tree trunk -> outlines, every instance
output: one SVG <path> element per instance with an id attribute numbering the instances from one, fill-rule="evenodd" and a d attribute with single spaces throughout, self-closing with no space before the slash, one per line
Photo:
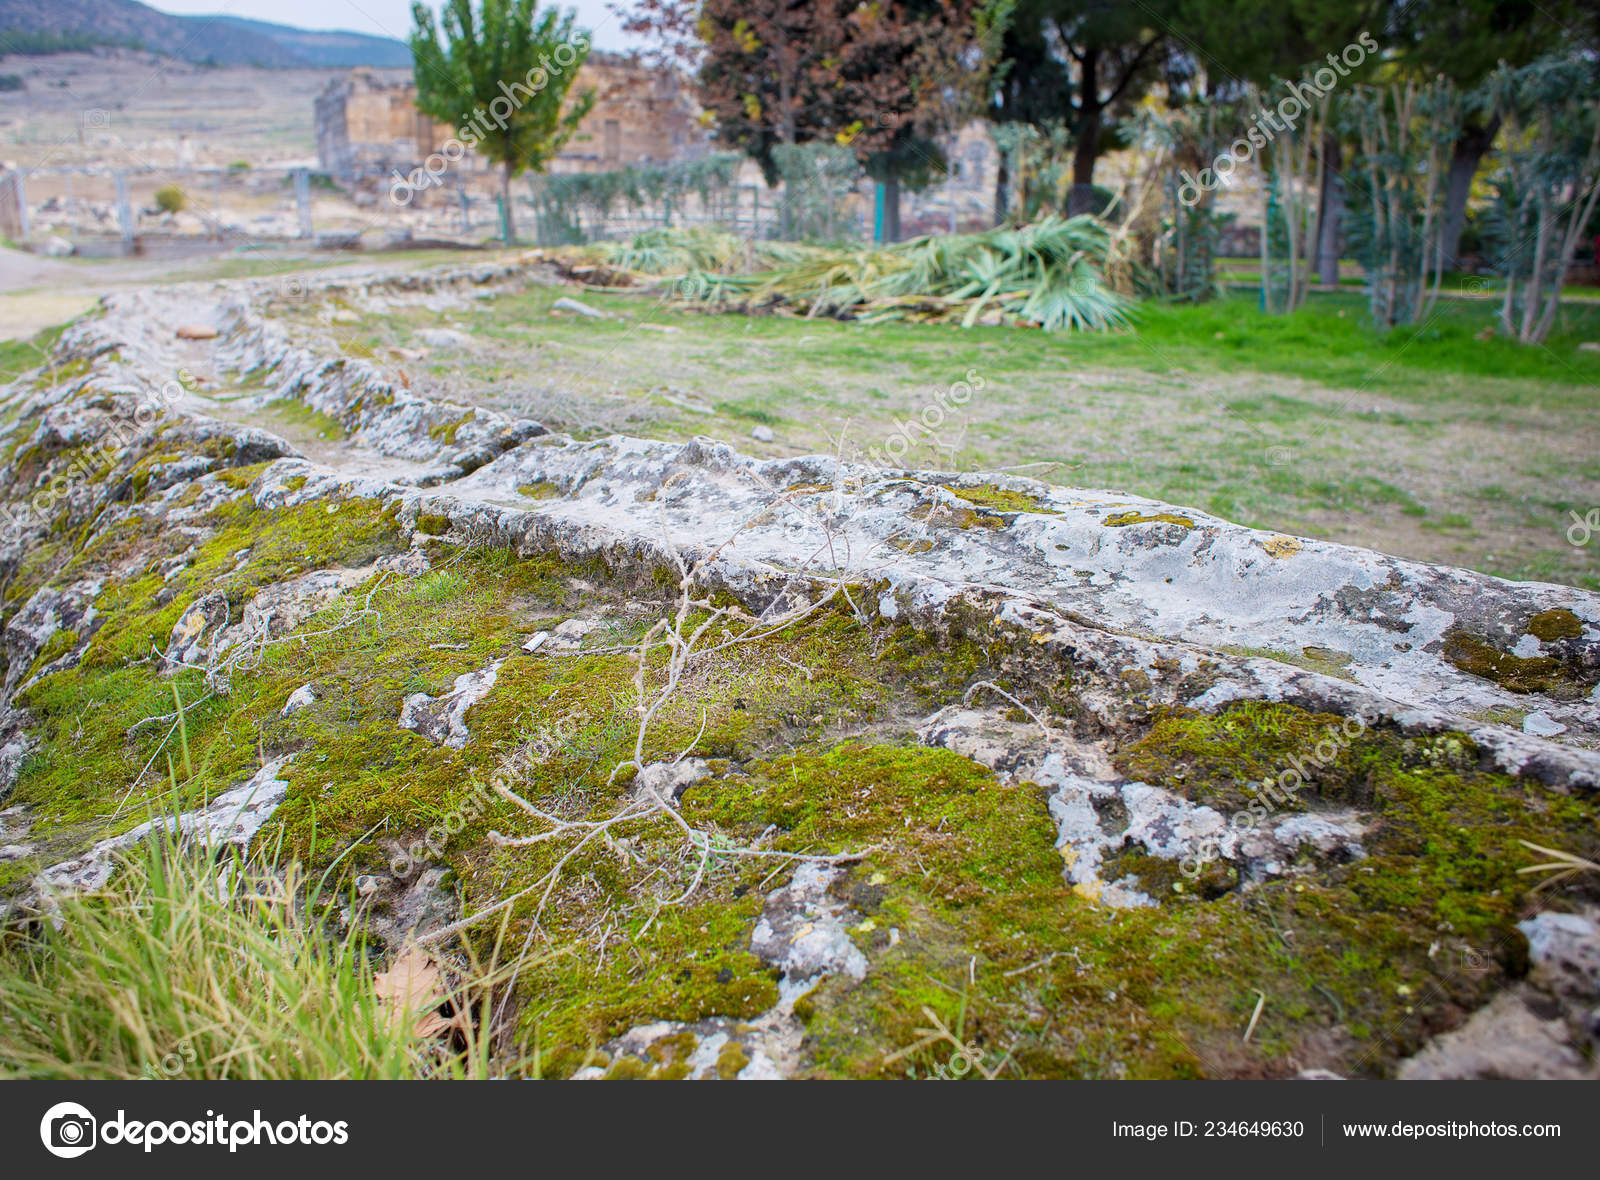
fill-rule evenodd
<path id="1" fill-rule="evenodd" d="M 1548 261 L 1550 239 L 1555 228 L 1555 217 L 1546 198 L 1538 201 L 1538 214 L 1534 256 L 1524 290 L 1523 314 L 1517 337 L 1520 343 L 1535 343 L 1533 332 L 1540 301 L 1543 296 Z"/>
<path id="2" fill-rule="evenodd" d="M 1097 157 L 1100 126 L 1100 115 L 1086 116 L 1080 129 L 1074 151 L 1073 170 L 1073 183 L 1070 191 L 1067 211 L 1069 215 L 1097 212 L 1097 200 L 1092 181 L 1094 166 Z"/>
<path id="3" fill-rule="evenodd" d="M 1068 215 L 1095 212 L 1095 198 L 1093 190 L 1093 170 L 1097 158 L 1102 119 L 1099 105 L 1097 72 L 1098 52 L 1091 49 L 1086 51 L 1081 63 L 1080 95 L 1073 163 L 1073 181 L 1068 202 Z"/>
<path id="4" fill-rule="evenodd" d="M 777 45 L 777 77 L 779 93 L 780 116 L 777 131 L 780 144 L 791 146 L 796 142 L 796 121 L 793 100 L 793 82 L 786 30 L 781 19 L 776 25 Z M 793 185 L 786 175 L 783 179 L 783 190 L 780 217 L 780 238 L 786 241 L 793 239 Z"/>
<path id="5" fill-rule="evenodd" d="M 958 143 L 958 136 L 952 132 L 950 143 L 950 149 L 947 161 L 947 191 L 949 199 L 949 232 L 953 235 L 957 233 L 958 214 L 957 209 L 956 178 L 956 154 Z"/>
<path id="6" fill-rule="evenodd" d="M 1450 165 L 1440 243 L 1443 269 L 1459 270 L 1460 241 L 1464 227 L 1470 186 L 1483 157 L 1491 147 L 1501 124 L 1497 115 L 1484 126 L 1471 125 L 1463 129 L 1454 146 Z"/>
<path id="7" fill-rule="evenodd" d="M 889 243 L 899 242 L 901 234 L 900 213 L 900 183 L 897 176 L 890 174 L 883 181 L 884 211 L 884 242 Z"/>
<path id="8" fill-rule="evenodd" d="M 997 173 L 994 197 L 994 225 L 999 226 L 1005 223 L 1008 211 L 1009 170 L 1007 153 L 1002 149 L 998 151 Z"/>
<path id="9" fill-rule="evenodd" d="M 1342 174 L 1342 149 L 1338 136 L 1329 131 L 1326 135 L 1321 178 L 1319 180 L 1318 241 L 1316 245 L 1318 282 L 1326 286 L 1338 286 L 1339 244 L 1344 203 L 1344 182 Z"/>
<path id="10" fill-rule="evenodd" d="M 512 163 L 508 158 L 503 165 L 500 188 L 503 213 L 503 223 L 506 245 L 513 245 L 516 240 L 514 213 L 511 195 Z"/>

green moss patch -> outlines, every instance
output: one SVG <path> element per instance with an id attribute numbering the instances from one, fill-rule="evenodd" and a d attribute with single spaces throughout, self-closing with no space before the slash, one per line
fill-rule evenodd
<path id="1" fill-rule="evenodd" d="M 1464 672 L 1493 682 L 1506 690 L 1521 694 L 1539 693 L 1558 699 L 1575 699 L 1585 696 L 1600 677 L 1596 670 L 1559 657 L 1544 655 L 1524 657 L 1500 650 L 1492 645 L 1463 631 L 1457 630 L 1446 635 L 1442 653 L 1445 659 Z M 1565 620 L 1548 620 L 1540 625 L 1548 629 L 1565 628 Z"/>
<path id="2" fill-rule="evenodd" d="M 1037 497 L 1024 493 L 1005 489 L 993 484 L 952 487 L 951 491 L 962 499 L 997 511 L 1014 512 L 1039 512 L 1044 510 L 1042 503 Z"/>
<path id="3" fill-rule="evenodd" d="M 273 415 L 302 432 L 330 440 L 343 440 L 347 433 L 342 423 L 337 419 L 313 408 L 298 400 L 291 398 L 279 398 L 269 403 L 266 408 Z"/>
<path id="4" fill-rule="evenodd" d="M 1563 609 L 1552 609 L 1535 614 L 1529 621 L 1526 631 L 1545 643 L 1565 638 L 1580 638 L 1583 631 L 1582 623 L 1572 611 Z"/>
<path id="5" fill-rule="evenodd" d="M 446 423 L 442 423 L 430 428 L 429 433 L 430 437 L 447 445 L 454 445 L 460 428 L 475 419 L 476 411 L 470 411 L 459 418 Z"/>
<path id="6" fill-rule="evenodd" d="M 1186 529 L 1192 529 L 1195 523 L 1191 518 L 1177 514 L 1164 512 L 1151 514 L 1145 514 L 1132 510 L 1110 515 L 1104 518 L 1103 523 L 1106 527 L 1125 527 L 1130 525 L 1148 523 L 1163 523 L 1176 525 Z"/>
<path id="7" fill-rule="evenodd" d="M 752 775 L 771 799 L 756 818 L 813 838 L 832 830 L 859 841 L 878 835 L 886 849 L 855 869 L 840 892 L 871 918 L 860 938 L 873 964 L 862 984 L 829 978 L 807 998 L 806 1018 L 818 1072 L 851 1076 L 922 1075 L 949 1057 L 948 1045 L 897 1057 L 927 1026 L 924 1004 L 1005 1072 L 1031 1076 L 1290 1076 L 1309 1059 L 1344 1072 L 1379 1076 L 1432 1032 L 1451 1025 L 1525 967 L 1525 947 L 1514 925 L 1532 881 L 1516 871 L 1530 862 L 1520 839 L 1592 853 L 1596 807 L 1523 780 L 1482 771 L 1470 743 L 1455 735 L 1420 740 L 1368 733 L 1316 779 L 1308 803 L 1366 798 L 1373 811 L 1367 858 L 1240 891 L 1231 879 L 1193 882 L 1133 847 L 1109 867 L 1135 873 L 1163 902 L 1157 909 L 1105 910 L 1065 888 L 1042 791 L 1001 788 L 964 768 L 938 766 L 926 753 L 839 750 L 818 761 L 796 760 L 787 790 L 771 775 Z M 1133 752 L 1147 779 L 1223 802 L 1238 795 L 1230 757 L 1264 775 L 1320 732 L 1328 719 L 1281 706 L 1252 705 L 1223 718 L 1168 717 Z M 1240 1040 L 1260 992 L 1268 997 L 1250 1045 Z"/>

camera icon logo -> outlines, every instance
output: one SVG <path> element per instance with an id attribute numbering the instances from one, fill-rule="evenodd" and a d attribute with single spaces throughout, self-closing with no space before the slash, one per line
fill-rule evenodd
<path id="1" fill-rule="evenodd" d="M 41 1120 L 40 1131 L 42 1142 L 50 1153 L 61 1158 L 75 1158 L 94 1148 L 97 1142 L 97 1120 L 84 1106 L 73 1102 L 61 1102 L 48 1109 Z"/>

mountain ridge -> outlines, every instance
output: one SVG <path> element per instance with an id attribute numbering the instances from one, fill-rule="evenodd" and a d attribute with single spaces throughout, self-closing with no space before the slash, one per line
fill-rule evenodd
<path id="1" fill-rule="evenodd" d="M 411 64 L 410 47 L 400 40 L 346 31 L 304 29 L 257 20 L 221 15 L 182 16 L 165 13 L 133 0 L 0 0 L 0 55 L 92 46 L 132 46 L 193 63 L 271 68 L 346 67 L 405 67 Z"/>

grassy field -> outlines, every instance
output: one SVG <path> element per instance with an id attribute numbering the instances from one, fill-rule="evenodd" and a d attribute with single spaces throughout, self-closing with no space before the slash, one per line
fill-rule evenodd
<path id="1" fill-rule="evenodd" d="M 904 421 L 912 438 L 907 464 L 964 470 L 1020 467 L 1056 483 L 1158 496 L 1246 523 L 1500 574 L 1600 588 L 1600 535 L 1587 547 L 1568 543 L 1567 528 L 1600 504 L 1600 356 L 1577 346 L 1600 337 L 1600 305 L 1566 306 L 1547 346 L 1523 347 L 1488 335 L 1495 308 L 1482 300 L 1442 300 L 1428 322 L 1384 335 L 1373 330 L 1360 294 L 1318 294 L 1295 316 L 1266 316 L 1243 294 L 1199 308 L 1144 304 L 1133 332 L 1098 335 L 902 324 L 872 326 L 777 316 L 704 315 L 645 296 L 581 294 L 614 317 L 597 321 L 552 312 L 553 301 L 571 290 L 537 289 L 446 311 L 392 307 L 329 326 L 344 349 L 403 371 L 416 391 L 524 413 L 585 437 L 617 431 L 656 437 L 714 436 L 763 456 L 880 447 Z M 393 351 L 417 346 L 416 329 L 455 326 L 475 337 L 469 350 L 436 350 L 420 361 Z M 969 379 L 977 392 L 932 432 L 916 422 L 940 392 Z M 750 437 L 757 425 L 775 432 L 770 444 Z"/>

